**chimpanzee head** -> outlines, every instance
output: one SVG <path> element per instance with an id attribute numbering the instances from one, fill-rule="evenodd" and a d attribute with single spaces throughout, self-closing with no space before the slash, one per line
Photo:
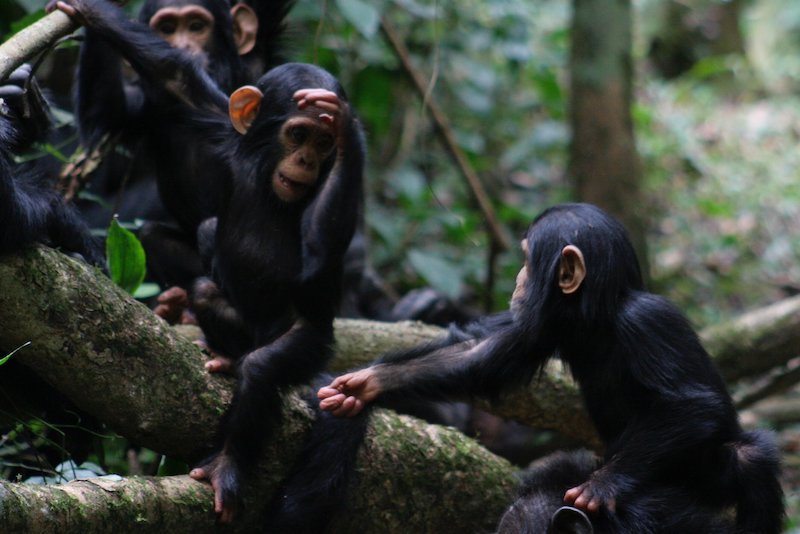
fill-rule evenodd
<path id="1" fill-rule="evenodd" d="M 238 4 L 231 9 L 228 0 L 146 0 L 139 14 L 140 21 L 148 25 L 173 47 L 185 50 L 222 86 L 227 89 L 232 82 L 239 83 L 241 78 L 228 79 L 233 66 L 238 66 L 239 55 L 249 52 L 255 46 L 258 21 L 254 11 L 248 5 Z"/>
<path id="2" fill-rule="evenodd" d="M 258 173 L 268 175 L 272 192 L 284 203 L 296 203 L 309 200 L 324 183 L 335 163 L 338 137 L 343 122 L 349 120 L 346 111 L 346 98 L 343 88 L 333 76 L 321 68 L 307 64 L 291 63 L 274 68 L 262 77 L 255 86 L 245 86 L 234 92 L 230 99 L 230 116 L 234 128 L 243 135 L 241 145 L 245 154 L 258 155 L 261 162 Z M 329 109 L 312 104 L 301 109 L 295 95 L 299 90 L 318 88 L 334 94 L 336 114 L 329 113 Z"/>
<path id="3" fill-rule="evenodd" d="M 545 317 L 558 321 L 568 320 L 597 325 L 605 318 L 610 318 L 629 291 L 644 289 L 638 260 L 627 233 L 622 225 L 602 210 L 590 204 L 564 204 L 547 209 L 533 221 L 522 244 L 525 255 L 525 265 L 518 276 L 512 302 L 512 309 L 516 316 L 533 314 L 538 324 Z"/>

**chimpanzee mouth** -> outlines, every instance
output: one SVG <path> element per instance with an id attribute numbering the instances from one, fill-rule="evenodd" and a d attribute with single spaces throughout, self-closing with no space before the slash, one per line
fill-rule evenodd
<path id="1" fill-rule="evenodd" d="M 299 196 L 304 194 L 310 189 L 310 184 L 305 183 L 293 180 L 282 173 L 278 172 L 278 181 L 281 187 L 294 196 Z"/>

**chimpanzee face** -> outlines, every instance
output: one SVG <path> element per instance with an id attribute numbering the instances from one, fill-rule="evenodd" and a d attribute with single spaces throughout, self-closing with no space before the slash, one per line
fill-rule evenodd
<path id="1" fill-rule="evenodd" d="M 208 65 L 211 41 L 213 37 L 214 23 L 214 17 L 209 10 L 199 5 L 185 5 L 180 7 L 176 6 L 162 7 L 151 18 L 149 22 L 150 27 L 155 31 L 173 47 L 185 50 L 200 61 L 205 69 Z"/>
<path id="2" fill-rule="evenodd" d="M 272 179 L 273 192 L 284 202 L 292 203 L 305 199 L 318 181 L 324 163 L 336 148 L 334 130 L 332 125 L 321 120 L 312 114 L 300 113 L 287 120 L 282 127 L 278 138 L 283 148 L 283 156 L 276 166 Z"/>

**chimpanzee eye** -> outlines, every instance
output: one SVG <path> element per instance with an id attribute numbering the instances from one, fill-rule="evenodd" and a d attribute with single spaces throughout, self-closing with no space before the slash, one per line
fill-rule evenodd
<path id="1" fill-rule="evenodd" d="M 176 25 L 174 21 L 170 20 L 165 20 L 158 23 L 156 30 L 162 34 L 169 35 L 173 34 L 176 30 Z"/>
<path id="2" fill-rule="evenodd" d="M 193 19 L 189 25 L 189 29 L 191 32 L 198 33 L 202 32 L 208 27 L 207 22 L 201 19 Z"/>
<path id="3" fill-rule="evenodd" d="M 289 129 L 288 134 L 291 141 L 297 144 L 303 144 L 307 139 L 308 133 L 306 128 L 301 126 L 296 126 Z"/>
<path id="4" fill-rule="evenodd" d="M 332 150 L 334 146 L 334 140 L 333 136 L 329 135 L 320 136 L 317 142 L 317 149 L 322 152 L 328 152 Z"/>

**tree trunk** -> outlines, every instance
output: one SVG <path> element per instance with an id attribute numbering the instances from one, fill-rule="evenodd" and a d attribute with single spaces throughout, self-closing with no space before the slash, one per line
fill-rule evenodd
<path id="1" fill-rule="evenodd" d="M 647 223 L 640 196 L 642 169 L 635 143 L 631 114 L 632 93 L 631 24 L 631 11 L 630 0 L 573 0 L 574 7 L 571 40 L 570 72 L 571 76 L 570 113 L 572 140 L 570 149 L 569 174 L 576 186 L 578 199 L 601 206 L 620 220 L 630 233 L 646 278 L 649 272 L 645 238 Z"/>

